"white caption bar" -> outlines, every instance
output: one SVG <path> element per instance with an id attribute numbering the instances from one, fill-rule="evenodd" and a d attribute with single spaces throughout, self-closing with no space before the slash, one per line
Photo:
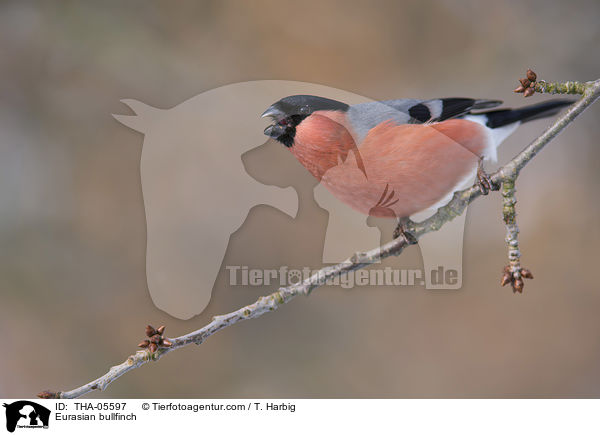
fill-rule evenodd
<path id="1" fill-rule="evenodd" d="M 136 431 L 152 431 L 173 430 L 177 433 L 231 433 L 236 432 L 249 434 L 366 433 L 381 430 L 414 434 L 527 434 L 599 433 L 597 415 L 600 404 L 598 400 L 342 400 L 232 399 L 228 400 L 198 399 L 57 400 L 3 399 L 5 415 L 3 421 L 8 431 L 21 435 L 29 433 L 42 434 L 58 433 L 63 434 L 98 433 Z M 36 432 L 31 429 L 43 429 Z"/>

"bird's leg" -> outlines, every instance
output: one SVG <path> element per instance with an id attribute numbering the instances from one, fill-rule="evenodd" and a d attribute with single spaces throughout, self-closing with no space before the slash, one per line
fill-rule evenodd
<path id="1" fill-rule="evenodd" d="M 481 157 L 478 162 L 477 175 L 478 184 L 482 194 L 487 195 L 490 190 L 495 191 L 499 190 L 500 186 L 492 181 L 489 176 L 486 172 L 483 167 L 483 157 Z"/>
<path id="2" fill-rule="evenodd" d="M 409 217 L 403 217 L 398 219 L 398 223 L 393 233 L 393 238 L 396 239 L 399 237 L 402 237 L 408 245 L 418 244 L 418 240 L 416 238 L 409 230 L 413 223 Z"/>

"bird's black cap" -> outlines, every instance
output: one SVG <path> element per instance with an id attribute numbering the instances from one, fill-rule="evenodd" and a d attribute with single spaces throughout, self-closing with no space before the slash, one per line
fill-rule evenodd
<path id="1" fill-rule="evenodd" d="M 307 95 L 295 95 L 283 98 L 270 106 L 262 115 L 262 117 L 271 117 L 277 120 L 296 115 L 306 117 L 316 111 L 323 110 L 328 110 L 347 111 L 349 107 L 347 104 L 334 100 L 317 96 Z"/>

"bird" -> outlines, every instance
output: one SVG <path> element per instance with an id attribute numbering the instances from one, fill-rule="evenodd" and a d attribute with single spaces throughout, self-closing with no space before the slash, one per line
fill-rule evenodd
<path id="1" fill-rule="evenodd" d="M 269 106 L 261 116 L 273 120 L 263 133 L 285 146 L 306 169 L 338 199 L 355 210 L 369 216 L 396 218 L 398 222 L 393 238 L 402 236 L 408 244 L 418 243 L 410 231 L 410 216 L 422 211 L 434 209 L 449 201 L 454 191 L 476 174 L 479 186 L 483 195 L 500 188 L 490 180 L 483 167 L 483 161 L 497 161 L 497 147 L 523 123 L 555 115 L 573 101 L 557 99 L 515 109 L 498 108 L 503 102 L 499 100 L 470 98 L 402 99 L 369 102 L 351 105 L 328 98 L 312 95 L 292 95 L 281 99 Z"/>

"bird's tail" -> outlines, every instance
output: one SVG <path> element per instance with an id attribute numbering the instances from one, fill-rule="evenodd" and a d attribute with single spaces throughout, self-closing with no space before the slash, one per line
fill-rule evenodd
<path id="1" fill-rule="evenodd" d="M 560 112 L 562 108 L 573 103 L 573 100 L 557 99 L 515 109 L 502 109 L 478 113 L 476 114 L 487 115 L 487 121 L 486 125 L 491 128 L 497 128 L 517 122 L 527 122 L 533 120 L 552 116 Z"/>

